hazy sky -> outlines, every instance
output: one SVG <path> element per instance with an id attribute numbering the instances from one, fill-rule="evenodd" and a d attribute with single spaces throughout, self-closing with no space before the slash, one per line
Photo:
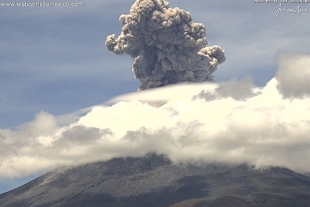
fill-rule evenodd
<path id="1" fill-rule="evenodd" d="M 88 110 L 79 110 L 96 105 L 100 105 L 118 95 L 135 92 L 140 84 L 131 71 L 132 59 L 125 55 L 116 55 L 108 51 L 105 46 L 106 37 L 111 34 L 120 34 L 122 26 L 118 19 L 121 14 L 127 14 L 134 1 L 122 0 L 105 1 L 89 0 L 81 7 L 10 7 L 0 6 L 0 100 L 0 142 L 4 143 L 0 153 L 0 169 L 9 169 L 0 173 L 0 193 L 17 186 L 34 175 L 59 164 L 59 159 L 65 164 L 72 162 L 72 157 L 80 158 L 86 156 L 85 161 L 107 159 L 116 155 L 132 155 L 132 150 L 144 148 L 145 143 L 137 141 L 142 134 L 153 142 L 156 136 L 161 133 L 166 136 L 172 130 L 180 129 L 184 123 L 189 129 L 173 136 L 194 136 L 190 130 L 197 131 L 195 121 L 204 122 L 204 118 L 182 116 L 186 106 L 192 107 L 196 106 L 201 110 L 212 106 L 200 105 L 187 97 L 182 104 L 174 100 L 164 108 L 156 109 L 134 102 L 128 105 L 120 104 L 104 112 L 105 108 L 99 107 L 76 122 L 72 121 L 75 117 L 83 116 Z M 201 93 L 203 87 L 189 92 L 189 96 L 194 96 L 201 100 L 219 100 L 219 104 L 231 104 L 231 110 L 235 107 L 241 107 L 233 112 L 229 111 L 218 119 L 218 124 L 228 120 L 224 133 L 219 133 L 220 129 L 213 132 L 217 137 L 223 137 L 234 127 L 240 127 L 239 133 L 244 137 L 248 133 L 240 129 L 248 123 L 234 120 L 240 115 L 253 116 L 256 120 L 268 123 L 272 126 L 278 126 L 293 137 L 298 136 L 297 141 L 288 147 L 286 143 L 281 143 L 282 149 L 291 151 L 278 164 L 304 170 L 303 162 L 298 166 L 293 164 L 295 159 L 286 162 L 285 158 L 294 157 L 293 149 L 298 149 L 297 160 L 302 156 L 309 156 L 309 151 L 300 149 L 301 145 L 308 146 L 309 141 L 299 134 L 307 133 L 309 129 L 308 119 L 300 115 L 291 120 L 290 115 L 295 107 L 299 108 L 301 114 L 309 114 L 309 109 L 301 98 L 308 90 L 309 72 L 304 73 L 309 65 L 309 56 L 291 54 L 296 53 L 309 54 L 310 42 L 309 37 L 310 29 L 308 25 L 310 4 L 282 3 L 281 8 L 286 7 L 295 11 L 299 8 L 300 13 L 278 13 L 281 3 L 255 3 L 251 0 L 242 1 L 232 0 L 197 0 L 193 1 L 181 0 L 170 0 L 170 7 L 178 7 L 190 11 L 193 21 L 206 24 L 206 37 L 210 45 L 219 45 L 225 50 L 227 59 L 214 74 L 216 82 L 225 82 L 218 85 L 209 86 L 212 90 Z M 141 123 L 134 126 L 124 124 L 124 129 L 113 128 L 113 123 L 105 125 L 95 126 L 95 120 L 105 122 L 98 115 L 116 117 L 114 109 L 125 113 L 138 107 L 142 111 L 129 117 L 139 117 L 139 113 L 158 115 L 158 123 L 164 119 L 169 123 L 176 123 L 170 129 L 156 131 L 163 124 L 151 125 L 145 117 L 141 117 Z M 95 157 L 86 153 L 74 153 L 84 151 L 78 147 L 91 143 L 96 143 L 103 136 L 113 140 L 113 135 L 135 145 L 132 149 L 120 142 L 105 148 L 97 148 L 98 152 L 106 150 L 105 158 Z M 239 149 L 244 159 L 236 158 L 237 162 L 245 161 L 257 165 L 268 165 L 268 161 L 258 162 L 262 148 L 257 148 L 257 156 L 250 157 L 246 152 L 254 147 L 254 143 L 258 142 L 256 138 L 244 145 L 222 138 L 233 146 L 240 146 L 231 150 L 237 153 Z M 210 142 L 215 150 L 209 153 L 211 160 L 227 161 L 222 152 L 228 147 L 220 142 Z M 44 149 L 51 144 L 50 153 L 61 152 L 52 160 L 53 155 L 43 151 L 34 157 L 31 149 Z M 192 146 L 194 150 L 202 141 L 182 139 L 177 144 Z M 302 124 L 298 121 L 302 121 L 304 131 L 298 133 L 283 123 Z M 279 145 L 275 144 L 264 148 L 270 157 L 269 163 L 274 164 L 272 149 Z M 174 121 L 168 120 L 167 107 L 180 115 Z M 161 145 L 166 140 L 160 140 L 153 150 L 160 152 L 167 152 L 168 148 L 159 150 Z M 289 101 L 280 99 L 280 94 L 290 98 L 300 98 L 292 105 Z M 252 101 L 251 110 L 243 107 L 250 98 Z M 183 159 L 193 159 L 202 155 L 184 155 Z M 262 114 L 252 108 L 269 108 Z M 37 170 L 26 166 L 30 163 L 39 165 Z M 238 92 L 229 90 L 233 86 L 244 94 L 240 97 Z M 257 132 L 265 131 L 267 126 L 261 124 Z M 73 150 L 61 153 L 66 146 Z M 219 152 L 222 156 L 218 159 L 212 159 Z M 155 135 L 150 135 L 150 129 L 155 130 Z M 177 146 L 168 149 L 180 151 Z M 273 117 L 266 122 L 264 116 Z M 253 104 L 260 99 L 261 105 Z M 34 137 L 38 142 L 28 141 Z M 275 92 L 279 83 L 280 92 Z M 277 75 L 277 80 L 269 81 Z M 73 124 L 62 127 L 67 122 Z M 258 90 L 257 94 L 249 89 Z M 82 135 L 74 140 L 70 138 Z M 273 104 L 268 98 L 273 97 Z M 175 138 L 168 137 L 169 142 Z M 69 116 L 58 116 L 73 113 Z M 124 154 L 118 153 L 121 148 Z M 34 158 L 39 156 L 40 162 Z M 175 160 L 182 159 L 176 156 Z M 246 76 L 251 78 L 241 79 Z M 276 143 L 271 137 L 271 142 Z M 18 152 L 19 146 L 22 152 Z"/>

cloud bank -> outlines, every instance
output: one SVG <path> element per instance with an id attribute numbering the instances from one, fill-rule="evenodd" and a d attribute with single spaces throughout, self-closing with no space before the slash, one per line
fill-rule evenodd
<path id="1" fill-rule="evenodd" d="M 306 55 L 284 55 L 279 60 L 279 70 L 276 77 L 271 80 L 262 88 L 255 87 L 250 78 L 246 78 L 217 84 L 213 83 L 189 84 L 175 85 L 123 95 L 111 100 L 108 105 L 96 106 L 71 115 L 60 117 L 61 122 L 73 120 L 80 114 L 77 120 L 63 126 L 59 126 L 59 118 L 43 111 L 37 114 L 34 121 L 21 125 L 18 130 L 0 129 L 0 178 L 16 177 L 47 170 L 64 165 L 73 165 L 91 162 L 108 160 L 115 157 L 130 156 L 140 156 L 150 152 L 165 154 L 173 161 L 177 163 L 184 162 L 198 163 L 205 162 L 212 162 L 228 164 L 236 164 L 245 163 L 260 168 L 271 166 L 283 166 L 301 172 L 310 172 L 309 162 L 310 152 L 310 95 L 309 90 L 303 90 L 304 82 L 309 76 L 309 64 L 310 56 Z M 292 82 L 285 79 L 287 72 L 294 81 L 294 86 L 292 90 Z M 288 62 L 294 62 L 297 67 L 293 70 Z"/>
<path id="2" fill-rule="evenodd" d="M 223 49 L 218 46 L 207 46 L 206 29 L 204 25 L 200 23 L 194 23 L 189 12 L 178 8 L 169 8 L 169 3 L 164 0 L 137 0 L 132 6 L 129 14 L 125 15 L 121 15 L 119 19 L 123 26 L 121 35 L 118 37 L 114 34 L 107 37 L 106 45 L 109 50 L 117 54 L 121 54 L 126 53 L 135 59 L 132 69 L 136 78 L 141 81 L 140 90 L 158 87 L 181 82 L 200 82 L 213 80 L 211 74 L 217 69 L 217 65 L 224 62 L 226 58 Z"/>
<path id="3" fill-rule="evenodd" d="M 279 69 L 277 73 L 276 77 L 279 82 L 278 86 L 280 90 L 284 97 L 288 98 L 292 98 L 297 97 L 301 98 L 305 96 L 310 96 L 310 60 L 309 56 L 302 54 L 298 54 L 292 53 L 294 54 L 282 54 L 278 56 L 279 62 Z"/>

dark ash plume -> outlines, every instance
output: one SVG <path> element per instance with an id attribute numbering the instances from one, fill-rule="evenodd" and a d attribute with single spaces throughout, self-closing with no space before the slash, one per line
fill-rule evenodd
<path id="1" fill-rule="evenodd" d="M 218 46 L 207 46 L 206 31 L 204 24 L 193 22 L 189 12 L 179 8 L 169 8 L 169 3 L 164 0 L 137 0 L 132 6 L 129 14 L 120 16 L 120 21 L 123 25 L 122 34 L 118 37 L 114 34 L 107 37 L 106 45 L 109 50 L 117 54 L 121 54 L 126 53 L 135 59 L 133 66 L 133 71 L 135 75 L 141 82 L 140 90 L 163 86 L 186 81 L 195 82 L 209 81 L 213 80 L 211 74 L 217 69 L 217 65 L 225 61 L 226 57 L 222 48 Z"/>

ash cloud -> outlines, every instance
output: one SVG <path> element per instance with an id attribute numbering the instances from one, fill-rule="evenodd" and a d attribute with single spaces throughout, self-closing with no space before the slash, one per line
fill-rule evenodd
<path id="1" fill-rule="evenodd" d="M 220 46 L 207 46 L 206 31 L 205 25 L 198 23 L 194 23 L 189 12 L 179 8 L 169 8 L 169 3 L 164 0 L 137 0 L 132 6 L 129 14 L 120 16 L 120 21 L 123 25 L 121 35 L 117 37 L 115 34 L 108 36 L 106 42 L 107 49 L 117 54 L 128 54 L 135 59 L 132 68 L 136 78 L 142 81 L 139 90 L 147 89 L 183 82 L 195 82 L 212 81 L 212 74 L 217 68 L 218 64 L 223 63 L 226 59 L 224 51 Z"/>

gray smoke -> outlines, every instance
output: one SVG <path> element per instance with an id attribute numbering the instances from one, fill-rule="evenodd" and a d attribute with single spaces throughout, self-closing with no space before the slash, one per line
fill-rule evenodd
<path id="1" fill-rule="evenodd" d="M 121 54 L 125 53 L 136 59 L 134 60 L 133 67 L 134 76 L 141 81 L 140 90 L 163 86 L 186 81 L 193 82 L 213 81 L 211 74 L 217 69 L 217 65 L 225 61 L 226 59 L 223 48 L 216 46 L 207 46 L 206 33 L 206 28 L 202 23 L 193 23 L 189 12 L 179 8 L 169 8 L 169 3 L 164 0 L 137 0 L 132 6 L 129 14 L 120 16 L 120 21 L 123 25 L 122 32 L 118 38 L 115 34 L 107 36 L 106 47 L 110 50 L 117 54 Z"/>
<path id="2" fill-rule="evenodd" d="M 251 77 L 246 77 L 238 81 L 237 79 L 233 79 L 228 82 L 224 82 L 219 84 L 217 88 L 215 88 L 212 92 L 203 90 L 197 95 L 193 96 L 193 100 L 200 99 L 204 99 L 207 101 L 218 100 L 216 99 L 226 98 L 230 97 L 236 100 L 245 101 L 250 98 L 251 98 L 260 94 L 262 92 L 256 91 L 254 91 L 255 86 Z"/>

